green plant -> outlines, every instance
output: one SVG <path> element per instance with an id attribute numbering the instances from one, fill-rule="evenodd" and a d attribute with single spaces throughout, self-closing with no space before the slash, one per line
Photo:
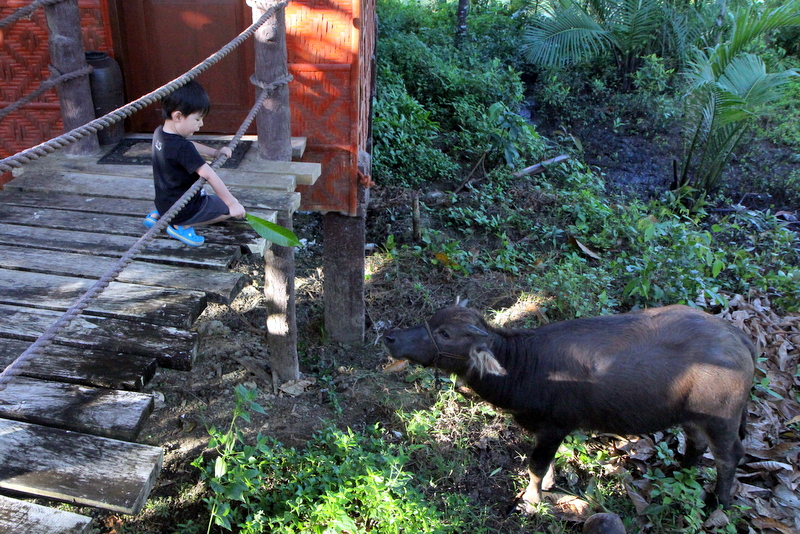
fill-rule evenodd
<path id="1" fill-rule="evenodd" d="M 677 185 L 691 184 L 699 190 L 710 192 L 716 187 L 722 173 L 732 154 L 753 122 L 760 107 L 779 98 L 783 85 L 799 72 L 795 69 L 788 69 L 780 72 L 768 73 L 764 61 L 760 56 L 747 52 L 747 48 L 767 32 L 783 27 L 800 25 L 800 3 L 796 0 L 782 6 L 759 13 L 751 8 L 741 10 L 734 16 L 731 31 L 726 40 L 711 48 L 696 51 L 688 69 L 689 91 L 687 97 L 687 127 L 685 135 L 685 152 L 680 165 L 681 171 L 674 177 Z"/>
<path id="2" fill-rule="evenodd" d="M 698 480 L 699 473 L 696 468 L 678 470 L 669 475 L 665 474 L 661 469 L 649 470 L 643 477 L 651 481 L 652 487 L 650 492 L 651 504 L 643 511 L 660 531 L 673 532 L 699 532 L 703 531 L 704 513 L 703 486 Z"/>
<path id="3" fill-rule="evenodd" d="M 248 534 L 267 532 L 361 533 L 449 532 L 448 524 L 411 484 L 412 478 L 403 468 L 409 456 L 405 448 L 385 442 L 378 426 L 369 427 L 363 434 L 328 428 L 308 443 L 304 453 L 287 447 L 268 437 L 258 436 L 255 445 L 247 445 L 236 423 L 238 419 L 249 421 L 249 411 L 264 411 L 256 402 L 257 391 L 238 386 L 236 390 L 236 406 L 230 428 L 225 432 L 210 428 L 210 445 L 219 455 L 211 461 L 200 456 L 194 463 L 212 492 L 207 501 L 213 522 L 226 529 Z"/>

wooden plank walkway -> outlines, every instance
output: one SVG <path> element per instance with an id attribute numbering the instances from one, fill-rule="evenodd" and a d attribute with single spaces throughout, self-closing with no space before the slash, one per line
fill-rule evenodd
<path id="1" fill-rule="evenodd" d="M 189 247 L 161 233 L 55 340 L 0 397 L 0 494 L 0 532 L 53 533 L 76 534 L 90 531 L 91 519 L 13 498 L 22 495 L 87 505 L 128 514 L 139 513 L 159 473 L 163 456 L 162 448 L 134 443 L 153 406 L 153 397 L 140 391 L 154 375 L 157 365 L 190 371 L 195 356 L 197 336 L 190 328 L 209 301 L 230 302 L 247 283 L 247 276 L 228 269 L 259 238 L 245 222 L 233 221 L 201 229 L 206 241 L 202 248 Z M 148 166 L 96 164 L 104 152 L 88 158 L 54 154 L 15 170 L 15 178 L 0 191 L 0 370 L 11 363 L 129 249 L 146 230 L 141 221 L 153 208 L 152 174 Z M 319 164 L 263 162 L 252 147 L 237 169 L 221 169 L 220 174 L 248 211 L 274 222 L 277 211 L 294 212 L 299 206 L 300 194 L 293 191 L 297 183 L 312 184 L 320 174 Z"/>

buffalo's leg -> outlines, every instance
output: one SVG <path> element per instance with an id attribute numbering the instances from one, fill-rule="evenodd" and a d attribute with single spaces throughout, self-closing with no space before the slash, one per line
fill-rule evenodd
<path id="1" fill-rule="evenodd" d="M 686 469 L 694 467 L 705 452 L 708 447 L 708 442 L 703 432 L 696 426 L 688 424 L 684 426 L 684 431 L 687 439 L 685 452 L 683 456 L 680 460 L 680 464 L 681 468 Z"/>
<path id="2" fill-rule="evenodd" d="M 529 483 L 516 507 L 526 513 L 531 513 L 535 504 L 541 502 L 542 483 L 550 469 L 559 446 L 567 434 L 559 429 L 550 429 L 536 433 L 536 443 L 531 453 L 528 467 Z"/>
<path id="3" fill-rule="evenodd" d="M 738 421 L 715 425 L 709 425 L 708 437 L 711 450 L 714 456 L 717 473 L 717 480 L 714 495 L 709 496 L 706 503 L 712 507 L 717 503 L 726 509 L 730 507 L 732 489 L 735 476 L 735 471 L 744 454 L 744 447 L 738 434 Z"/>

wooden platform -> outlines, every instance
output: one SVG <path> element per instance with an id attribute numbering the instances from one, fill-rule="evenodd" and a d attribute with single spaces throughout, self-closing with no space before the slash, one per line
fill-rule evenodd
<path id="1" fill-rule="evenodd" d="M 200 229 L 207 242 L 200 248 L 189 247 L 161 233 L 76 320 L 0 396 L 0 494 L 0 533 L 88 533 L 91 519 L 14 499 L 24 495 L 92 506 L 127 514 L 139 513 L 160 471 L 163 449 L 134 442 L 154 405 L 150 395 L 140 392 L 154 374 L 157 365 L 190 371 L 195 355 L 197 335 L 190 327 L 209 301 L 230 302 L 247 282 L 246 276 L 228 269 L 259 238 L 247 223 L 237 221 Z M 141 221 L 153 208 L 152 171 L 146 166 L 95 164 L 103 153 L 87 157 L 67 157 L 56 153 L 14 171 L 15 178 L 0 193 L 0 369 L 11 363 L 129 249 L 146 230 Z M 299 193 L 293 192 L 296 183 L 312 183 L 321 174 L 317 164 L 263 162 L 252 149 L 238 168 L 219 173 L 249 212 L 274 221 L 278 210 L 290 213 L 299 208 Z"/>

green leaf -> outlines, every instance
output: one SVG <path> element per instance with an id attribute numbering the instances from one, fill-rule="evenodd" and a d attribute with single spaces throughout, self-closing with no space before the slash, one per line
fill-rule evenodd
<path id="1" fill-rule="evenodd" d="M 290 230 L 281 226 L 250 214 L 248 213 L 245 218 L 255 231 L 263 238 L 276 244 L 276 245 L 289 247 L 292 246 L 300 246 L 301 244 L 296 235 Z"/>
<path id="2" fill-rule="evenodd" d="M 716 278 L 724 268 L 725 266 L 724 262 L 718 259 L 716 259 L 713 265 L 712 272 L 714 278 Z"/>

